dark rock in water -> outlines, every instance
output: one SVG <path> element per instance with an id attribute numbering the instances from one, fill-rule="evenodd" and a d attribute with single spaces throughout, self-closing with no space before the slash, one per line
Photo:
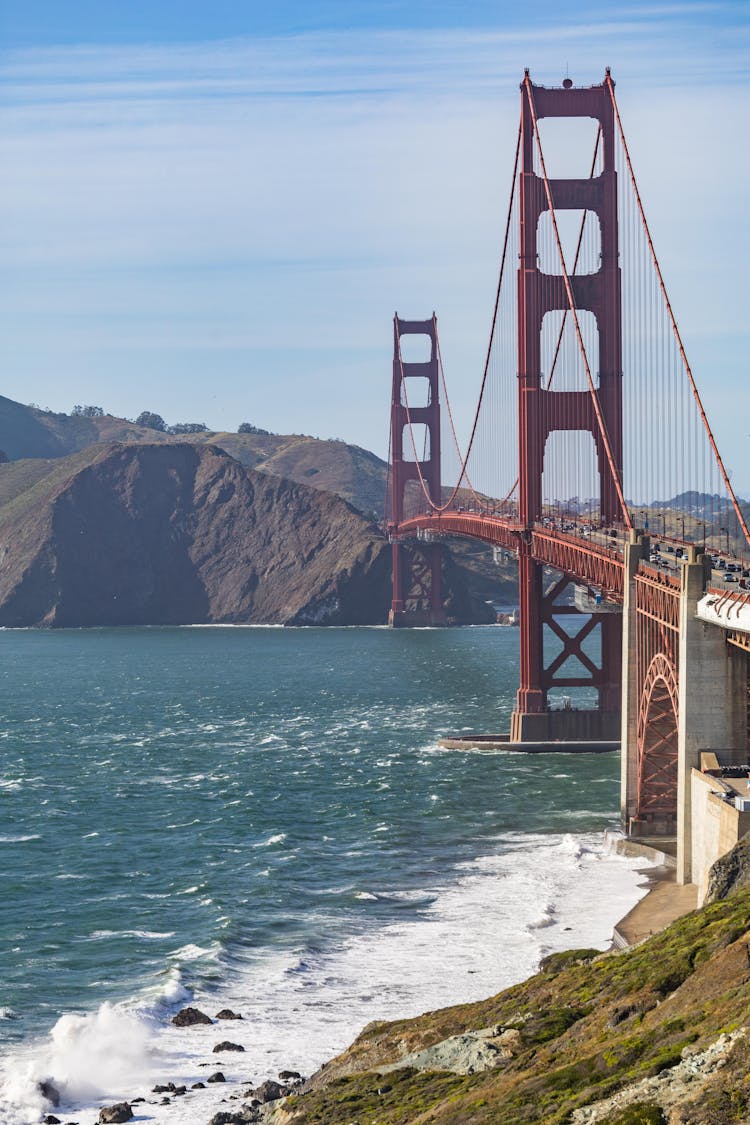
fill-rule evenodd
<path id="1" fill-rule="evenodd" d="M 201 1082 L 202 1081 L 198 1081 L 194 1083 L 193 1083 L 191 1087 L 193 1089 L 205 1089 L 205 1083 Z"/>
<path id="2" fill-rule="evenodd" d="M 249 1125 L 249 1123 L 258 1121 L 259 1119 L 256 1113 L 251 1110 L 243 1110 L 242 1112 L 234 1113 L 223 1111 L 216 1114 L 210 1120 L 209 1125 Z"/>
<path id="3" fill-rule="evenodd" d="M 53 1115 L 47 1115 L 43 1120 L 45 1125 L 61 1125 L 61 1120 Z"/>
<path id="4" fill-rule="evenodd" d="M 131 1098 L 130 1102 L 131 1106 L 140 1103 L 144 1103 L 146 1099 L 142 1097 Z"/>
<path id="5" fill-rule="evenodd" d="M 186 1007 L 178 1012 L 172 1019 L 172 1024 L 178 1027 L 183 1027 L 201 1025 L 211 1025 L 213 1022 L 209 1016 L 194 1007 Z"/>
<path id="6" fill-rule="evenodd" d="M 709 872 L 708 889 L 705 901 L 705 905 L 724 899 L 732 892 L 750 884 L 750 832 L 740 839 L 734 847 L 714 863 Z"/>
<path id="7" fill-rule="evenodd" d="M 233 1051 L 238 1052 L 244 1052 L 245 1048 L 241 1045 L 228 1041 L 223 1041 L 213 1046 L 213 1053 L 217 1053 Z"/>
<path id="8" fill-rule="evenodd" d="M 129 1102 L 121 1102 L 108 1107 L 104 1107 L 100 1109 L 98 1121 L 100 1125 L 119 1125 L 119 1123 L 127 1122 L 133 1118 L 133 1113 Z"/>
<path id="9" fill-rule="evenodd" d="M 171 1104 L 171 1100 L 170 1098 L 165 1096 L 161 1100 L 159 1104 L 162 1105 L 169 1105 Z"/>
<path id="10" fill-rule="evenodd" d="M 239 1020 L 243 1019 L 242 1015 L 235 1012 L 227 1008 L 222 1010 L 214 1017 L 218 1020 Z"/>
<path id="11" fill-rule="evenodd" d="M 278 1076 L 282 1081 L 289 1080 L 301 1080 L 302 1075 L 298 1072 L 291 1070 L 282 1070 Z"/>
<path id="12" fill-rule="evenodd" d="M 216 1072 L 206 1079 L 208 1083 L 220 1083 L 226 1081 L 225 1077 L 222 1072 Z"/>
<path id="13" fill-rule="evenodd" d="M 254 1097 L 263 1103 L 276 1100 L 289 1094 L 290 1089 L 272 1080 L 267 1080 L 254 1090 Z"/>
<path id="14" fill-rule="evenodd" d="M 38 1088 L 43 1097 L 55 1107 L 59 1106 L 61 1098 L 59 1090 L 51 1080 L 43 1080 L 38 1083 Z"/>

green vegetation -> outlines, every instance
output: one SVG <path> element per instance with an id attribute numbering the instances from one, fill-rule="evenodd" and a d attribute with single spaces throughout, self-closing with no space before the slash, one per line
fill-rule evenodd
<path id="1" fill-rule="evenodd" d="M 747 945 L 750 916 L 750 890 L 742 890 L 729 898 L 686 916 L 634 949 L 604 955 L 592 950 L 572 951 L 549 958 L 538 975 L 488 1000 L 429 1013 L 416 1019 L 369 1026 L 345 1054 L 329 1064 L 311 1092 L 291 1099 L 286 1106 L 298 1125 L 404 1125 L 430 1122 L 448 1125 L 570 1123 L 573 1110 L 609 1097 L 624 1087 L 674 1068 L 686 1055 L 702 1051 L 729 1029 L 742 1026 L 748 1017 L 750 990 Z M 409 1069 L 379 1074 L 375 1068 L 459 1034 L 492 1026 L 519 1031 L 513 1054 L 494 1069 L 466 1076 Z M 750 1101 L 750 1048 L 739 1038 L 723 1066 L 692 1086 L 694 1101 L 680 1107 L 680 1121 L 696 1125 L 745 1120 Z M 606 1125 L 661 1125 L 667 1118 L 651 1096 L 611 1114 Z"/>
<path id="2" fill-rule="evenodd" d="M 666 1125 L 667 1119 L 659 1106 L 653 1103 L 642 1103 L 632 1105 L 621 1111 L 614 1116 L 608 1119 L 607 1125 Z"/>

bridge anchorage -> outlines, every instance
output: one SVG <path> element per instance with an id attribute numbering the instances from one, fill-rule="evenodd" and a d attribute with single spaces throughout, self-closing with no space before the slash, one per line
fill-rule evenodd
<path id="1" fill-rule="evenodd" d="M 749 769 L 743 775 L 747 798 L 727 779 L 750 759 L 750 533 L 704 411 L 665 287 L 631 161 L 610 71 L 600 85 L 542 87 L 524 75 L 516 150 L 490 335 L 470 436 L 464 451 L 457 440 L 435 321 L 395 318 L 387 529 L 393 545 L 392 626 L 445 624 L 441 585 L 441 543 L 447 536 L 467 537 L 513 553 L 518 559 L 520 618 L 520 681 L 509 733 L 481 738 L 527 750 L 622 748 L 622 818 L 631 836 L 676 838 L 680 880 L 699 879 L 706 857 L 750 819 Z M 556 166 L 580 155 L 580 139 L 571 144 L 571 129 L 588 131 L 588 153 L 575 168 Z M 709 798 L 721 802 L 713 829 L 705 826 Z"/>

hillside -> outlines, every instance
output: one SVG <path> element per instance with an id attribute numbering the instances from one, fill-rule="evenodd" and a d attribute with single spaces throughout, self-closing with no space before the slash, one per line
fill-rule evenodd
<path id="1" fill-rule="evenodd" d="M 750 1120 L 750 1031 L 747 1027 L 750 998 L 750 890 L 745 888 L 672 924 L 669 928 L 626 952 L 573 951 L 549 956 L 538 975 L 485 1001 L 428 1013 L 417 1018 L 369 1025 L 346 1052 L 325 1066 L 302 1093 L 287 1099 L 271 1118 L 278 1125 L 335 1125 L 376 1122 L 380 1125 L 499 1125 L 723 1125 Z"/>
<path id="2" fill-rule="evenodd" d="M 386 464 L 373 453 L 341 441 L 323 440 L 303 435 L 251 434 L 212 432 L 176 436 L 164 433 L 109 415 L 89 417 L 44 411 L 0 396 L 0 447 L 10 460 L 64 457 L 94 444 L 110 442 L 158 444 L 192 443 L 216 445 L 246 466 L 339 495 L 369 517 L 383 514 Z"/>
<path id="3" fill-rule="evenodd" d="M 222 449 L 246 467 L 340 496 L 370 520 L 383 515 L 387 464 L 366 449 L 337 440 L 323 440 L 303 435 L 203 433 L 180 436 L 169 435 L 110 415 L 87 417 L 45 411 L 0 397 L 0 447 L 12 462 L 0 474 L 0 505 L 52 471 L 51 460 L 86 451 L 93 445 L 116 442 L 128 444 L 169 445 L 179 444 L 212 445 Z M 515 562 L 494 564 L 491 549 L 477 542 L 455 539 L 450 541 L 450 553 L 455 557 L 462 575 L 457 581 L 457 589 L 468 582 L 474 603 L 491 601 L 505 605 L 517 604 L 517 570 Z M 468 620 L 489 620 L 471 611 Z M 446 564 L 450 572 L 450 557 Z"/>
<path id="4" fill-rule="evenodd" d="M 174 441 L 150 444 L 92 446 L 66 458 L 10 462 L 0 467 L 0 626 L 62 626 L 202 623 L 384 624 L 390 600 L 390 548 L 379 530 L 351 506 L 334 495 L 248 468 L 213 446 Z M 447 557 L 446 576 L 450 611 L 456 621 L 487 621 L 487 607 L 467 590 L 466 574 Z"/>

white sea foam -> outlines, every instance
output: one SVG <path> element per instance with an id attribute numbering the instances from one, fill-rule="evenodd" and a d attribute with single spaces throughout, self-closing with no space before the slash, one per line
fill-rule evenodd
<path id="1" fill-rule="evenodd" d="M 41 1091 L 40 1082 L 50 1083 L 59 1096 L 61 1107 L 84 1105 L 104 1099 L 119 1100 L 128 1096 L 133 1087 L 148 1082 L 159 1066 L 158 1054 L 153 1050 L 153 1035 L 146 1021 L 118 1007 L 105 1003 L 95 1012 L 85 1015 L 66 1014 L 57 1021 L 47 1041 L 40 1044 L 22 1059 L 10 1058 L 4 1068 L 3 1081 L 0 1087 L 0 1119 L 10 1125 L 25 1125 L 39 1120 L 56 1103 Z"/>
<path id="2" fill-rule="evenodd" d="M 207 947 L 200 946 L 196 944 L 189 943 L 175 951 L 170 955 L 180 962 L 185 962 L 194 961 L 206 957 L 215 958 L 218 956 L 219 946 L 215 943 Z"/>
<path id="3" fill-rule="evenodd" d="M 287 833 L 279 833 L 270 836 L 268 839 L 258 842 L 252 846 L 256 848 L 269 847 L 284 842 L 287 838 Z"/>
<path id="4" fill-rule="evenodd" d="M 260 1081 L 287 1067 L 308 1073 L 347 1045 L 368 1021 L 412 1015 L 435 1007 L 484 998 L 530 975 L 546 953 L 576 946 L 608 946 L 614 924 L 643 893 L 642 860 L 612 856 L 600 835 L 515 835 L 503 837 L 491 853 L 460 866 L 452 884 L 385 893 L 361 891 L 356 897 L 401 901 L 421 908 L 389 924 L 367 929 L 327 948 L 299 948 L 236 959 L 220 990 L 189 999 L 210 1015 L 228 1006 L 246 1017 L 232 1024 L 232 1039 L 244 1046 L 246 1053 L 220 1059 L 229 1085 L 192 1092 L 163 1109 L 149 1090 L 152 1080 L 191 1084 L 217 1063 L 212 1048 L 221 1036 L 222 1029 L 177 1029 L 169 1024 L 164 1004 L 186 1002 L 186 992 L 177 971 L 168 977 L 159 996 L 140 1001 L 140 1015 L 105 1007 L 87 1017 L 67 1017 L 57 1025 L 51 1041 L 11 1067 L 14 1083 L 5 1090 L 5 1106 L 14 1105 L 6 1125 L 28 1125 L 42 1109 L 35 1081 L 50 1077 L 73 1098 L 76 1119 L 94 1118 L 100 1101 L 145 1095 L 150 1103 L 140 1108 L 151 1120 L 170 1125 L 204 1125 L 238 1082 Z M 181 947 L 171 957 L 180 962 L 219 953 L 197 945 Z M 78 1066 L 90 1044 L 95 1065 Z M 113 1052 L 107 1067 L 96 1064 L 101 1050 Z M 95 1089 L 84 1084 L 93 1073 L 97 1076 Z"/>
<path id="5" fill-rule="evenodd" d="M 42 839 L 41 835 L 37 834 L 29 834 L 25 835 L 0 835 L 0 844 L 4 843 L 8 844 L 17 843 L 22 843 Z"/>
<path id="6" fill-rule="evenodd" d="M 24 783 L 24 778 L 5 778 L 0 780 L 0 790 L 11 792 L 17 791 L 21 789 Z"/>
<path id="7" fill-rule="evenodd" d="M 104 930 L 93 931 L 90 936 L 93 939 L 100 939 L 112 937 L 134 937 L 153 940 L 167 938 L 174 936 L 174 931 L 162 932 L 139 930 L 124 930 L 120 931 Z"/>

